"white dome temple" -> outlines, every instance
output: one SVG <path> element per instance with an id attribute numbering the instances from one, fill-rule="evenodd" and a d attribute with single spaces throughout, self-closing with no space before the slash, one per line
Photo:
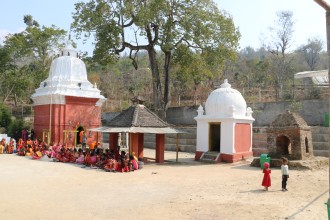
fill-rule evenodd
<path id="1" fill-rule="evenodd" d="M 89 82 L 87 78 L 87 74 L 86 67 L 83 61 L 79 58 L 78 53 L 72 46 L 70 42 L 68 42 L 65 48 L 62 50 L 61 55 L 52 62 L 49 75 L 47 79 L 41 82 L 39 87 L 36 91 L 31 97 L 34 102 L 34 105 L 41 105 L 50 103 L 50 96 L 52 93 L 52 104 L 64 104 L 64 99 L 65 95 L 70 96 L 91 98 L 95 98 L 99 99 L 98 105 L 101 105 L 105 99 L 100 93 L 101 91 L 94 85 Z"/>
<path id="2" fill-rule="evenodd" d="M 61 52 L 60 56 L 53 60 L 50 70 L 48 78 L 40 83 L 39 87 L 31 97 L 34 107 L 34 129 L 37 137 L 48 143 L 53 142 L 70 143 L 75 145 L 80 143 L 79 134 L 88 129 L 101 126 L 101 105 L 106 100 L 97 87 L 88 81 L 86 67 L 83 61 L 79 57 L 77 52 L 68 40 L 67 46 Z M 88 133 L 88 141 L 94 141 L 98 138 L 98 134 Z"/>
<path id="3" fill-rule="evenodd" d="M 223 84 L 209 95 L 205 105 L 205 115 L 202 105 L 197 109 L 198 115 L 195 119 L 197 122 L 197 142 L 195 160 L 203 160 L 211 159 L 218 162 L 222 161 L 229 162 L 234 162 L 244 158 L 252 156 L 252 124 L 254 120 L 251 108 L 247 107 L 245 100 L 239 91 L 233 89 L 226 79 Z"/>

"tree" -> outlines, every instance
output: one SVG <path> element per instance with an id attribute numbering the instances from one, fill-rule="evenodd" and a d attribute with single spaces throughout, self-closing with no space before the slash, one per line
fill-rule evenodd
<path id="1" fill-rule="evenodd" d="M 273 56 L 272 62 L 273 70 L 275 77 L 275 88 L 277 92 L 276 95 L 277 98 L 282 98 L 283 82 L 288 75 L 290 71 L 290 63 L 291 59 L 288 56 L 288 51 L 291 46 L 294 30 L 293 11 L 280 11 L 276 13 L 277 17 L 275 22 L 275 26 L 270 28 L 270 30 L 272 33 L 272 38 L 273 40 L 269 43 L 268 50 Z"/>
<path id="2" fill-rule="evenodd" d="M 138 57 L 137 54 L 141 51 L 146 51 L 149 58 L 149 63 L 153 81 L 153 102 L 156 112 L 162 112 L 167 108 L 170 67 L 173 51 L 175 51 L 180 44 L 184 44 L 189 47 L 200 51 L 200 53 L 207 53 L 211 57 L 209 65 L 213 62 L 223 62 L 225 57 L 232 58 L 238 45 L 238 41 L 240 36 L 238 31 L 234 26 L 232 18 L 224 12 L 220 12 L 213 1 L 207 0 L 193 0 L 189 1 L 181 0 L 156 0 L 152 1 L 148 0 L 92 0 L 86 3 L 83 2 L 75 4 L 74 21 L 72 27 L 79 38 L 83 32 L 88 37 L 93 33 L 96 39 L 94 54 L 94 58 L 100 61 L 107 62 L 112 62 L 117 59 L 116 55 L 128 50 L 130 59 L 135 68 L 138 68 L 137 61 Z M 165 95 L 162 100 L 162 90 L 159 65 L 156 48 L 159 46 L 164 55 L 164 59 Z"/>
<path id="3" fill-rule="evenodd" d="M 0 127 L 4 127 L 4 128 L 8 129 L 9 126 L 11 122 L 11 115 L 8 109 L 5 105 L 1 104 L 0 105 Z"/>
<path id="4" fill-rule="evenodd" d="M 308 43 L 306 45 L 300 46 L 302 47 L 298 50 L 302 52 L 303 56 L 311 71 L 317 70 L 316 69 L 316 67 L 318 63 L 320 60 L 320 54 L 322 50 L 322 44 L 323 46 L 322 40 L 316 38 L 312 39 L 308 39 Z"/>
<path id="5" fill-rule="evenodd" d="M 23 101 L 28 102 L 31 94 L 41 81 L 45 79 L 49 71 L 51 62 L 58 49 L 63 46 L 63 41 L 66 33 L 65 31 L 54 26 L 48 27 L 44 26 L 40 27 L 37 21 L 33 20 L 31 15 L 24 16 L 24 21 L 27 27 L 23 32 L 7 35 L 4 44 L 3 48 L 0 49 L 0 53 L 7 55 L 0 59 L 0 74 L 5 77 L 5 80 L 1 87 L 4 102 L 11 96 L 13 95 L 15 99 L 15 103 L 17 103 L 17 99 L 21 98 Z"/>

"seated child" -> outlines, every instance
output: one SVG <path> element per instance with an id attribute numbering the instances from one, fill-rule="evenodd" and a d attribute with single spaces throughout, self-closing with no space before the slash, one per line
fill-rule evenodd
<path id="1" fill-rule="evenodd" d="M 97 157 L 94 151 L 92 151 L 90 155 L 90 157 L 91 165 L 90 163 L 91 167 L 97 166 L 96 165 L 97 161 Z"/>
<path id="2" fill-rule="evenodd" d="M 83 154 L 81 147 L 78 151 L 78 155 L 79 155 L 75 162 L 79 164 L 84 164 L 85 158 L 84 152 Z"/>
<path id="3" fill-rule="evenodd" d="M 34 155 L 33 149 L 32 148 L 29 144 L 28 147 L 28 148 L 25 154 L 25 156 L 30 156 Z"/>
<path id="4" fill-rule="evenodd" d="M 130 157 L 131 167 L 131 171 L 138 170 L 138 164 L 133 155 L 130 155 L 129 159 Z"/>
<path id="5" fill-rule="evenodd" d="M 104 169 L 109 172 L 113 171 L 111 172 L 119 171 L 120 173 L 121 172 L 121 168 L 120 168 L 120 172 L 119 170 L 119 169 L 117 170 L 117 165 L 118 165 L 117 161 L 113 158 L 109 158 L 108 161 L 108 162 L 104 167 Z"/>
<path id="6" fill-rule="evenodd" d="M 84 164 L 87 166 L 91 166 L 92 162 L 91 160 L 91 156 L 89 150 L 87 150 L 86 153 L 84 160 Z"/>
<path id="7" fill-rule="evenodd" d="M 37 151 L 36 151 L 32 157 L 33 160 L 37 160 L 41 158 L 42 156 L 42 154 L 40 150 L 39 150 Z"/>

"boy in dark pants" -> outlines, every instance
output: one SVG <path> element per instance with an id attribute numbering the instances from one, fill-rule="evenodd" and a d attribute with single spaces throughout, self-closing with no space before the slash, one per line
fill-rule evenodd
<path id="1" fill-rule="evenodd" d="M 282 157 L 281 173 L 282 175 L 282 191 L 287 191 L 286 184 L 287 186 L 287 180 L 289 177 L 288 159 L 284 157 Z"/>

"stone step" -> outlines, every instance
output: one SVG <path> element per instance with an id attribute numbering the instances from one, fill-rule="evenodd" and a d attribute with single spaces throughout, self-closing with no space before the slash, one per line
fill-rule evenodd
<path id="1" fill-rule="evenodd" d="M 179 144 L 178 147 L 179 147 L 179 151 L 184 152 L 195 152 L 196 150 L 196 146 L 194 145 L 189 145 Z M 165 142 L 165 147 L 164 145 L 165 150 L 174 151 L 176 151 L 176 146 L 177 148 L 176 144 L 166 144 Z M 153 142 L 148 142 L 146 143 L 145 141 L 144 146 L 144 147 L 152 149 L 155 149 L 155 143 Z"/>
<path id="2" fill-rule="evenodd" d="M 188 145 L 192 145 L 196 146 L 196 140 L 194 139 L 178 139 L 178 144 L 181 145 L 179 144 Z M 177 140 L 176 142 L 176 139 L 167 139 L 166 137 L 165 142 L 165 144 L 176 144 Z"/>
<path id="3" fill-rule="evenodd" d="M 190 133 L 182 133 L 178 134 L 179 138 L 194 139 L 196 138 L 196 132 L 192 132 Z M 167 134 L 165 135 L 167 138 L 171 138 L 175 139 L 177 136 L 177 134 Z"/>
<path id="4" fill-rule="evenodd" d="M 183 136 L 179 136 L 178 139 L 181 140 L 196 140 L 196 136 L 192 137 Z M 172 141 L 176 141 L 176 137 L 171 137 L 166 135 L 165 138 L 167 140 Z"/>
<path id="5" fill-rule="evenodd" d="M 314 148 L 313 154 L 314 152 L 314 156 L 319 156 L 328 157 L 329 155 L 329 154 L 328 150 L 315 150 Z"/>
<path id="6" fill-rule="evenodd" d="M 312 126 L 311 128 L 312 134 L 328 134 L 329 132 L 329 127 L 316 126 Z"/>
<path id="7" fill-rule="evenodd" d="M 329 136 L 328 134 L 318 134 L 314 133 L 316 134 L 312 134 L 312 141 L 315 142 L 328 142 Z"/>
<path id="8" fill-rule="evenodd" d="M 196 145 L 196 140 L 194 139 L 181 139 L 177 140 L 173 139 L 165 139 L 165 143 L 172 144 L 176 144 L 178 141 L 178 144 L 192 145 Z"/>
<path id="9" fill-rule="evenodd" d="M 194 139 L 179 139 L 178 142 L 179 145 L 189 145 L 196 146 L 196 140 Z M 165 139 L 165 144 L 175 144 L 176 146 L 176 139 Z M 144 144 L 149 143 L 151 143 L 155 144 L 155 140 L 144 140 Z"/>
<path id="10" fill-rule="evenodd" d="M 212 159 L 200 159 L 200 162 L 206 163 L 210 163 L 212 164 L 215 163 L 213 164 L 217 163 L 217 161 Z"/>
<path id="11" fill-rule="evenodd" d="M 313 142 L 313 149 L 316 150 L 328 150 L 329 148 L 329 143 L 327 142 Z"/>
<path id="12" fill-rule="evenodd" d="M 219 158 L 220 152 L 215 152 L 209 151 L 204 154 L 202 156 L 200 160 L 202 162 L 212 163 L 216 163 Z"/>

